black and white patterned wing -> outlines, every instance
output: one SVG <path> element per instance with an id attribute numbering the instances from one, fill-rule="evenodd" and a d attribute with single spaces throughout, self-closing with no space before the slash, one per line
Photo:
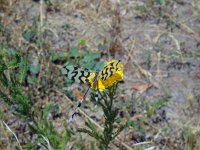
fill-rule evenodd
<path id="1" fill-rule="evenodd" d="M 71 80 L 78 83 L 85 83 L 90 84 L 88 79 L 91 75 L 93 73 L 88 70 L 89 69 L 81 68 L 71 65 L 67 66 L 64 66 L 61 71 L 62 71 L 62 74 L 69 78 Z"/>
<path id="2" fill-rule="evenodd" d="M 120 60 L 114 60 L 105 66 L 104 67 L 99 73 L 99 77 L 103 80 L 105 80 L 113 75 L 118 69 L 120 64 L 121 64 Z"/>

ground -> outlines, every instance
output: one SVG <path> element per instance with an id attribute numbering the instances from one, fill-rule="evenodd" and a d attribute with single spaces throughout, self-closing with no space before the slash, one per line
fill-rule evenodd
<path id="1" fill-rule="evenodd" d="M 49 102 L 55 102 L 60 108 L 62 113 L 61 116 L 52 121 L 61 133 L 66 126 L 74 130 L 85 126 L 84 122 L 89 118 L 93 120 L 99 129 L 102 127 L 103 117 L 103 113 L 98 105 L 95 111 L 89 100 L 91 96 L 88 95 L 80 116 L 76 116 L 72 123 L 67 123 L 66 120 L 73 110 L 72 106 L 76 106 L 77 101 L 71 101 L 69 95 L 63 93 L 66 89 L 75 91 L 79 86 L 78 92 L 84 91 L 87 86 L 83 85 L 80 90 L 80 84 L 74 84 L 68 88 L 63 85 L 64 79 L 59 73 L 60 66 L 63 65 L 63 61 L 45 62 L 48 60 L 41 58 L 52 52 L 55 54 L 66 52 L 69 56 L 69 49 L 78 47 L 79 53 L 82 53 L 86 49 L 91 53 L 100 54 L 98 61 L 104 62 L 113 59 L 121 60 L 124 65 L 124 79 L 119 85 L 119 90 L 118 97 L 115 104 L 119 111 L 119 116 L 122 122 L 130 121 L 140 125 L 138 127 L 131 125 L 120 133 L 116 140 L 111 143 L 109 149 L 145 149 L 149 148 L 156 149 L 200 149 L 200 117 L 199 119 L 200 108 L 200 1 L 196 0 L 143 0 L 139 1 L 133 0 L 104 0 L 100 1 L 96 0 L 51 0 L 42 2 L 35 0 L 23 0 L 19 1 L 13 0 L 4 1 L 0 0 L 0 23 L 6 27 L 11 34 L 9 44 L 16 49 L 23 49 L 24 53 L 28 53 L 31 64 L 38 66 L 48 74 L 48 69 L 54 72 L 52 68 L 56 68 L 56 72 L 49 78 L 51 82 L 46 82 L 35 89 L 36 94 L 33 101 L 42 107 Z M 2 101 L 0 108 L 4 115 L 1 119 L 7 122 L 17 135 L 22 142 L 26 141 L 23 131 L 19 130 L 19 127 L 25 124 L 21 119 L 16 119 Z M 91 146 L 94 139 L 84 134 L 77 133 L 73 131 L 73 138 L 68 144 L 71 149 L 85 149 Z M 11 143 L 3 149 L 12 149 L 12 143 L 16 144 L 15 140 L 4 140 L 8 136 L 2 133 L 0 143 Z M 43 96 L 41 93 L 43 86 L 49 86 L 49 90 Z M 0 39 L 2 43 L 6 41 L 2 29 Z M 33 86 L 26 85 L 27 89 L 31 89 Z M 37 33 L 32 35 L 32 31 Z M 37 42 L 42 38 L 42 42 Z M 36 35 L 41 32 L 44 34 Z M 75 93 L 76 97 L 80 94 Z M 3 124 L 0 130 L 3 130 Z"/>

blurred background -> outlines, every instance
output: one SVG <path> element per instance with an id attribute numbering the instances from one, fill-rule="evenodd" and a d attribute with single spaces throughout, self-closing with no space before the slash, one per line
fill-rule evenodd
<path id="1" fill-rule="evenodd" d="M 96 130 L 102 130 L 105 119 L 101 107 L 94 108 L 95 104 L 90 99 L 94 91 L 90 91 L 78 114 L 70 124 L 67 120 L 82 97 L 88 86 L 83 84 L 73 83 L 62 75 L 60 69 L 65 63 L 82 67 L 95 71 L 106 62 L 113 59 L 120 60 L 124 65 L 124 79 L 118 84 L 117 97 L 114 102 L 118 117 L 115 128 L 125 124 L 127 125 L 109 145 L 108 149 L 165 150 L 196 150 L 200 149 L 200 26 L 200 0 L 194 0 L 117 0 L 9 0 L 0 0 L 0 130 L 0 149 L 82 149 L 100 149 L 97 140 L 87 134 L 78 132 L 76 128 L 83 128 L 87 126 L 85 123 L 88 119 L 93 122 Z"/>

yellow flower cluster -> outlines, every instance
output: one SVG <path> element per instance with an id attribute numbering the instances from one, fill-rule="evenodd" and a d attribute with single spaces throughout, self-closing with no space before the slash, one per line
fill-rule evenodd
<path id="1" fill-rule="evenodd" d="M 103 91 L 107 88 L 111 86 L 117 82 L 122 80 L 124 75 L 123 72 L 123 65 L 120 61 L 119 63 L 121 63 L 116 66 L 113 67 L 117 67 L 116 70 L 116 72 L 109 77 L 104 80 L 103 80 L 99 77 L 98 76 L 97 82 L 93 82 L 94 76 L 95 78 L 95 73 L 94 73 L 89 77 L 89 81 L 91 84 L 91 88 L 96 89 L 94 90 L 98 89 L 99 91 Z M 118 60 L 110 60 L 112 61 L 107 62 L 105 66 L 110 66 L 108 65 L 114 62 Z M 101 74 L 101 71 L 100 72 Z"/>

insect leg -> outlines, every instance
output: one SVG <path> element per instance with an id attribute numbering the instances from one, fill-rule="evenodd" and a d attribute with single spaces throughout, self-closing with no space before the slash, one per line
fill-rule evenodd
<path id="1" fill-rule="evenodd" d="M 95 99 L 97 103 L 99 99 L 99 94 L 98 89 L 95 94 Z"/>
<path id="2" fill-rule="evenodd" d="M 97 82 L 97 84 L 95 96 L 96 104 L 99 100 L 99 93 L 98 88 L 99 90 L 98 82 L 98 78 L 96 82 Z"/>
<path id="3" fill-rule="evenodd" d="M 96 104 L 95 103 L 95 108 L 96 108 L 99 101 L 99 91 L 98 82 L 98 78 L 96 82 L 97 82 L 97 84 L 95 96 Z"/>
<path id="4" fill-rule="evenodd" d="M 71 122 L 75 114 L 76 115 L 78 113 L 78 109 L 81 107 L 83 100 L 85 100 L 87 94 L 91 86 L 89 86 L 83 97 L 83 99 L 79 102 L 74 111 L 72 115 L 68 120 L 68 122 Z"/>
<path id="5" fill-rule="evenodd" d="M 82 100 L 80 101 L 75 109 L 73 114 L 72 115 L 68 120 L 68 122 L 71 122 L 75 114 L 76 115 L 78 112 L 79 107 L 80 108 L 83 101 L 83 99 L 84 101 L 88 92 L 91 87 L 91 84 L 86 91 L 84 95 Z M 94 83 L 97 79 L 98 73 L 99 72 L 97 72 L 93 80 Z"/>

